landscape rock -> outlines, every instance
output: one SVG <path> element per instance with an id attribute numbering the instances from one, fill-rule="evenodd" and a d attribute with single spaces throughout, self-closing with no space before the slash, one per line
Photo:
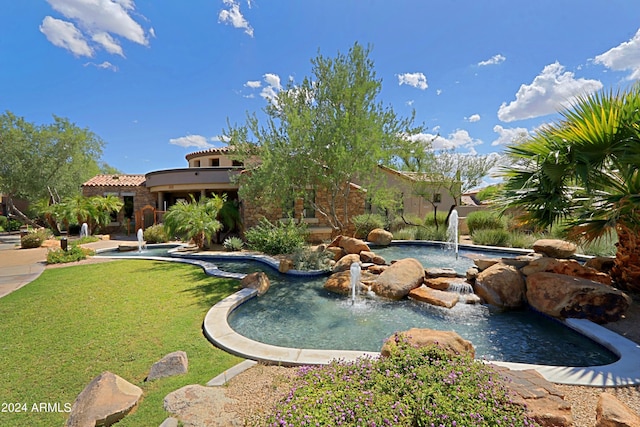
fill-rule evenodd
<path id="1" fill-rule="evenodd" d="M 168 417 L 158 426 L 161 427 L 178 427 L 179 420 L 177 418 L 173 417 Z"/>
<path id="2" fill-rule="evenodd" d="M 425 270 L 425 274 L 427 278 L 449 277 L 450 278 L 457 277 L 458 275 L 454 269 L 450 268 L 437 268 L 431 267 L 426 269 Z"/>
<path id="3" fill-rule="evenodd" d="M 615 264 L 615 257 L 597 256 L 586 261 L 584 265 L 586 267 L 592 268 L 598 271 L 609 274 L 611 270 Z"/>
<path id="4" fill-rule="evenodd" d="M 563 318 L 585 318 L 597 323 L 605 323 L 619 320 L 629 307 L 632 299 L 624 293 L 614 288 L 590 280 L 553 273 L 545 272 L 540 272 L 529 275 L 526 280 L 527 286 L 526 296 L 530 305 L 537 310 L 554 317 Z"/>
<path id="5" fill-rule="evenodd" d="M 82 391 L 74 401 L 69 417 L 65 425 L 68 427 L 109 426 L 119 421 L 135 408 L 143 394 L 143 390 L 111 372 L 105 371 L 93 379 Z"/>
<path id="6" fill-rule="evenodd" d="M 546 380 L 536 371 L 532 369 L 519 371 L 493 365 L 492 366 L 495 370 L 507 380 L 509 388 L 516 393 L 512 401 L 527 408 L 527 415 L 535 420 L 539 425 L 547 427 L 566 427 L 573 426 L 573 420 L 570 403 L 564 400 L 564 396 L 553 384 Z"/>
<path id="7" fill-rule="evenodd" d="M 280 260 L 278 269 L 280 273 L 285 273 L 290 270 L 294 268 L 294 265 L 293 260 L 285 258 Z"/>
<path id="8" fill-rule="evenodd" d="M 456 277 L 439 277 L 435 278 L 425 278 L 425 285 L 433 289 L 444 291 L 452 290 L 450 288 L 456 288 L 469 287 L 469 285 L 465 279 Z"/>
<path id="9" fill-rule="evenodd" d="M 423 285 L 414 289 L 409 292 L 408 297 L 418 301 L 424 302 L 433 305 L 448 308 L 450 309 L 456 305 L 460 299 L 458 294 L 441 290 L 435 289 Z"/>
<path id="10" fill-rule="evenodd" d="M 377 295 L 396 300 L 406 297 L 411 290 L 422 285 L 424 280 L 424 269 L 421 263 L 417 259 L 411 258 L 399 260 L 386 269 L 376 278 L 372 284 L 372 289 Z"/>
<path id="11" fill-rule="evenodd" d="M 434 344 L 443 349 L 452 355 L 467 355 L 473 358 L 475 357 L 475 350 L 471 342 L 462 338 L 460 335 L 453 331 L 442 331 L 424 328 L 412 328 L 407 331 L 397 332 L 398 338 L 405 339 L 412 345 L 418 347 L 422 347 Z M 391 353 L 392 349 L 396 346 L 396 336 L 394 335 L 386 340 L 381 350 L 381 356 L 388 357 Z"/>
<path id="12" fill-rule="evenodd" d="M 596 427 L 635 427 L 640 426 L 640 416 L 633 411 L 613 395 L 606 392 L 600 394 L 596 409 Z"/>
<path id="13" fill-rule="evenodd" d="M 518 269 L 512 266 L 498 263 L 480 272 L 476 279 L 474 287 L 475 293 L 487 303 L 498 307 L 511 309 L 523 306 L 525 299 L 525 283 L 523 278 Z"/>
<path id="14" fill-rule="evenodd" d="M 347 254 L 359 254 L 363 251 L 371 251 L 368 245 L 362 240 L 346 236 L 342 236 L 339 242 L 339 247 L 343 248 Z"/>
<path id="15" fill-rule="evenodd" d="M 369 233 L 366 240 L 376 245 L 384 246 L 388 246 L 392 242 L 393 238 L 393 234 L 390 232 L 381 228 L 376 228 Z"/>
<path id="16" fill-rule="evenodd" d="M 386 265 L 373 265 L 368 267 L 367 266 L 367 271 L 368 271 L 374 274 L 380 274 L 388 268 L 388 266 Z"/>
<path id="17" fill-rule="evenodd" d="M 479 273 L 479 269 L 476 267 L 472 267 L 468 268 L 465 274 L 466 280 L 471 283 L 475 283 L 476 278 Z"/>
<path id="18" fill-rule="evenodd" d="M 348 254 L 339 259 L 333 267 L 332 270 L 333 272 L 337 272 L 349 270 L 352 264 L 355 263 L 360 264 L 360 254 Z"/>
<path id="19" fill-rule="evenodd" d="M 222 427 L 243 426 L 244 424 L 240 415 L 225 409 L 225 405 L 232 405 L 238 401 L 228 398 L 225 394 L 224 388 L 218 387 L 207 387 L 199 385 L 187 385 L 167 395 L 164 400 L 164 409 L 170 413 L 174 414 L 181 422 L 184 427 L 200 427 L 204 425 L 208 427 Z M 203 420 L 206 420 L 206 424 L 203 424 Z"/>
<path id="20" fill-rule="evenodd" d="M 341 248 L 336 246 L 330 246 L 326 248 L 327 251 L 332 253 L 334 255 L 333 260 L 337 261 L 345 255 L 346 255 L 345 251 Z"/>
<path id="21" fill-rule="evenodd" d="M 343 295 L 349 295 L 351 292 L 351 272 L 348 270 L 335 273 L 328 277 L 324 285 L 324 289 L 331 292 Z M 366 271 L 362 271 L 359 283 L 359 292 L 364 292 L 368 291 L 368 287 L 364 286 L 364 282 L 371 282 L 376 276 Z"/>
<path id="22" fill-rule="evenodd" d="M 386 260 L 382 257 L 370 251 L 363 251 L 359 253 L 360 257 L 360 260 L 364 263 L 372 263 L 378 265 L 384 265 L 386 264 Z"/>
<path id="23" fill-rule="evenodd" d="M 540 253 L 553 258 L 569 258 L 574 255 L 578 247 L 573 243 L 557 239 L 540 239 L 533 243 L 533 250 L 538 253 Z"/>
<path id="24" fill-rule="evenodd" d="M 258 296 L 262 296 L 269 290 L 270 286 L 270 281 L 266 273 L 262 272 L 254 272 L 246 275 L 240 282 L 241 288 L 247 288 L 256 289 L 258 292 Z"/>
<path id="25" fill-rule="evenodd" d="M 612 285 L 611 277 L 607 274 L 590 267 L 581 265 L 577 260 L 558 259 L 546 257 L 542 257 L 529 263 L 529 264 L 521 269 L 522 273 L 527 276 L 539 272 L 550 272 L 588 279 L 607 285 Z"/>
<path id="26" fill-rule="evenodd" d="M 479 270 L 481 272 L 496 264 L 500 263 L 500 259 L 496 258 L 474 258 L 473 261 Z"/>
<path id="27" fill-rule="evenodd" d="M 478 295 L 474 294 L 467 294 L 462 297 L 460 302 L 462 302 L 466 304 L 481 304 L 482 300 Z"/>
<path id="28" fill-rule="evenodd" d="M 184 374 L 188 372 L 188 360 L 186 352 L 182 351 L 177 351 L 168 354 L 157 362 L 153 364 L 147 377 L 146 380 L 150 381 L 161 378 Z"/>

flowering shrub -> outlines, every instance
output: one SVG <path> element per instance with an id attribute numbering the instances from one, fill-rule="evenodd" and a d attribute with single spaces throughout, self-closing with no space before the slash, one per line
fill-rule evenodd
<path id="1" fill-rule="evenodd" d="M 51 250 L 47 253 L 47 264 L 56 264 L 74 262 L 86 259 L 87 255 L 94 255 L 96 252 L 91 249 L 87 248 L 83 248 L 74 244 L 75 245 L 70 245 L 67 251 L 61 249 L 57 249 Z"/>
<path id="2" fill-rule="evenodd" d="M 324 367 L 302 367 L 293 387 L 285 398 L 279 403 L 269 421 L 269 426 L 420 426 L 536 426 L 535 422 L 526 417 L 524 408 L 512 402 L 509 391 L 502 378 L 489 366 L 468 357 L 451 357 L 443 350 L 435 346 L 416 348 L 397 338 L 398 345 L 394 347 L 390 356 L 377 359 L 361 358 L 353 362 L 336 361 Z"/>

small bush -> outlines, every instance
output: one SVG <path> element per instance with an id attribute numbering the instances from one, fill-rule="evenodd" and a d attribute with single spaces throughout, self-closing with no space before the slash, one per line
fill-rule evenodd
<path id="1" fill-rule="evenodd" d="M 437 212 L 436 217 L 439 228 L 440 227 L 444 226 L 446 228 L 444 225 L 448 214 L 447 212 Z M 431 227 L 435 227 L 436 223 L 432 212 L 425 216 L 424 221 L 423 220 L 424 225 Z"/>
<path id="2" fill-rule="evenodd" d="M 443 221 L 438 228 L 434 226 L 430 226 L 418 227 L 415 230 L 415 239 L 418 240 L 443 241 L 447 241 L 447 228 Z"/>
<path id="3" fill-rule="evenodd" d="M 101 240 L 96 236 L 85 236 L 87 237 L 83 237 L 76 240 L 74 242 L 75 245 L 80 245 L 82 244 L 95 242 Z"/>
<path id="4" fill-rule="evenodd" d="M 398 338 L 398 344 L 393 348 L 390 356 L 377 359 L 361 358 L 352 362 L 336 361 L 324 366 L 307 366 L 300 368 L 291 390 L 277 405 L 274 414 L 267 420 L 270 426 L 332 425 L 355 426 L 535 426 L 535 422 L 527 417 L 525 408 L 513 402 L 511 392 L 500 375 L 490 366 L 469 357 L 457 356 L 452 358 L 443 350 L 435 346 L 416 348 Z"/>
<path id="5" fill-rule="evenodd" d="M 497 229 L 506 229 L 506 224 L 505 219 L 501 218 L 496 212 L 485 210 L 481 210 L 467 214 L 466 221 L 470 234 L 474 234 L 474 232 L 478 230 Z"/>
<path id="6" fill-rule="evenodd" d="M 8 227 L 8 219 L 6 216 L 0 215 L 0 231 L 5 231 Z"/>
<path id="7" fill-rule="evenodd" d="M 143 232 L 143 239 L 149 244 L 164 243 L 169 240 L 164 228 L 163 224 L 156 224 L 146 228 Z"/>
<path id="8" fill-rule="evenodd" d="M 246 231 L 245 237 L 250 248 L 270 255 L 285 254 L 291 254 L 297 249 L 303 247 L 306 243 L 308 232 L 305 224 L 296 224 L 293 220 L 285 222 L 278 221 L 274 224 L 270 223 L 266 218 L 262 218 L 258 225 Z"/>
<path id="9" fill-rule="evenodd" d="M 355 237 L 360 238 L 366 238 L 370 232 L 374 229 L 379 228 L 385 228 L 386 224 L 385 218 L 382 215 L 370 213 L 368 214 L 363 214 L 355 216 L 351 219 L 355 227 Z"/>
<path id="10" fill-rule="evenodd" d="M 480 229 L 471 234 L 472 239 L 474 244 L 478 245 L 491 246 L 497 246 L 506 247 L 509 243 L 510 235 L 508 231 L 501 229 Z"/>
<path id="11" fill-rule="evenodd" d="M 416 236 L 416 228 L 414 227 L 406 227 L 399 230 L 394 233 L 394 239 L 399 240 L 415 240 Z"/>
<path id="12" fill-rule="evenodd" d="M 29 231 L 26 235 L 21 238 L 21 247 L 24 249 L 33 248 L 37 248 L 41 246 L 45 240 L 49 239 L 50 233 L 47 229 L 38 229 L 36 230 Z"/>
<path id="13" fill-rule="evenodd" d="M 74 244 L 69 247 L 67 251 L 60 249 L 50 250 L 47 255 L 47 264 L 54 264 L 74 262 L 86 259 L 87 256 L 95 254 L 95 251 L 87 248 L 83 248 Z"/>
<path id="14" fill-rule="evenodd" d="M 617 241 L 617 237 L 614 233 L 610 235 L 606 235 L 597 240 L 587 243 L 581 244 L 578 249 L 578 253 L 595 256 L 616 256 L 617 249 L 615 245 Z"/>
<path id="15" fill-rule="evenodd" d="M 293 259 L 294 269 L 307 271 L 312 270 L 328 270 L 331 268 L 329 262 L 334 259 L 334 254 L 325 250 L 313 250 L 306 248 L 300 248 L 293 253 Z"/>
<path id="16" fill-rule="evenodd" d="M 519 232 L 510 232 L 508 241 L 507 246 L 515 248 L 523 248 L 528 249 L 532 248 L 535 241 L 538 240 L 538 237 L 532 234 L 525 233 Z"/>
<path id="17" fill-rule="evenodd" d="M 238 237 L 233 236 L 235 237 L 227 237 L 223 243 L 224 248 L 228 251 L 241 251 L 244 246 L 244 242 Z"/>

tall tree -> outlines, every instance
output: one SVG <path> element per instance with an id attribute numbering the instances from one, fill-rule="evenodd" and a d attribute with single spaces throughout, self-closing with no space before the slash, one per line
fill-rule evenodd
<path id="1" fill-rule="evenodd" d="M 44 125 L 36 125 L 7 111 L 0 116 L 0 181 L 0 192 L 7 196 L 11 207 L 13 198 L 21 198 L 33 202 L 49 196 L 51 191 L 59 198 L 71 196 L 79 193 L 80 185 L 91 177 L 99 173 L 100 169 L 99 161 L 104 143 L 97 135 L 85 128 L 80 128 L 65 118 L 53 116 L 53 123 Z M 28 219 L 22 213 L 13 211 L 24 219 Z"/>
<path id="2" fill-rule="evenodd" d="M 239 160 L 243 161 L 248 173 L 241 174 L 240 197 L 259 199 L 262 203 L 271 205 L 295 198 L 302 198 L 311 192 L 326 195 L 309 201 L 310 206 L 326 218 L 335 229 L 343 230 L 348 226 L 349 210 L 347 201 L 353 188 L 350 184 L 356 181 L 365 187 L 372 200 L 384 189 L 376 181 L 376 169 L 378 165 L 389 161 L 402 139 L 422 131 L 422 126 L 413 125 L 414 117 L 399 118 L 391 107 L 385 107 L 378 99 L 383 82 L 376 77 L 373 62 L 370 58 L 370 47 L 365 48 L 357 43 L 346 54 L 338 53 L 334 59 L 320 55 L 311 60 L 313 77 L 306 77 L 297 85 L 290 81 L 285 89 L 279 92 L 264 109 L 264 125 L 255 114 L 248 114 L 245 125 L 229 125 L 225 133 Z"/>
<path id="3" fill-rule="evenodd" d="M 604 91 L 579 98 L 572 107 L 562 112 L 560 120 L 544 127 L 524 143 L 508 146 L 507 153 L 515 159 L 513 166 L 504 170 L 506 180 L 503 201 L 507 207 L 517 207 L 526 211 L 526 215 L 534 224 L 546 227 L 559 220 L 567 220 L 572 237 L 589 242 L 612 232 L 618 236 L 616 260 L 612 275 L 619 287 L 640 292 L 640 183 L 640 83 L 625 91 Z"/>

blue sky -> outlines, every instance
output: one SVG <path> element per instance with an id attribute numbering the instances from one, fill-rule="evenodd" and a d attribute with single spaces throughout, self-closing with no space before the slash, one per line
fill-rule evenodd
<path id="1" fill-rule="evenodd" d="M 427 125 L 425 140 L 437 134 L 436 147 L 455 147 L 460 153 L 499 153 L 507 143 L 558 117 L 555 112 L 575 96 L 601 89 L 625 88 L 640 78 L 640 0 L 443 0 L 439 1 L 321 0 L 191 0 L 187 1 L 127 0 L 0 0 L 0 107 L 37 124 L 50 123 L 55 113 L 93 131 L 106 142 L 102 160 L 126 173 L 142 173 L 165 168 L 186 167 L 185 154 L 223 144 L 219 138 L 227 122 L 244 122 L 245 112 L 259 111 L 281 87 L 310 75 L 310 60 L 320 52 L 326 57 L 347 51 L 356 42 L 371 46 L 376 73 L 384 85 L 379 99 L 403 116 L 415 109 L 417 121 Z"/>

